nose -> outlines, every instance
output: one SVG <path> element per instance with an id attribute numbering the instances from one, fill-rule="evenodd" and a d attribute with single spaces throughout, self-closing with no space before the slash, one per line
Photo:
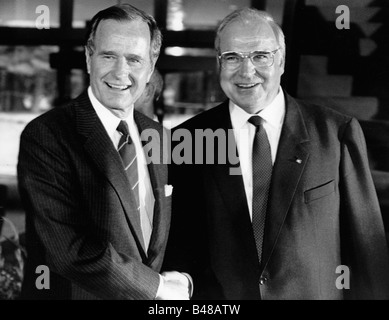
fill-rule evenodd
<path id="1" fill-rule="evenodd" d="M 256 69 L 249 57 L 245 57 L 243 60 L 239 70 L 240 75 L 243 76 L 250 76 L 256 73 Z"/>
<path id="2" fill-rule="evenodd" d="M 125 58 L 118 58 L 115 62 L 113 69 L 113 75 L 117 78 L 128 78 L 130 70 L 130 69 L 127 62 Z"/>

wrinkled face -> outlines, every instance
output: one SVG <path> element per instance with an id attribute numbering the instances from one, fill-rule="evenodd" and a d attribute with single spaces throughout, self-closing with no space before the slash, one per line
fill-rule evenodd
<path id="1" fill-rule="evenodd" d="M 151 76 L 154 66 L 150 59 L 150 33 L 148 25 L 144 22 L 139 20 L 131 21 L 126 21 L 104 20 L 100 22 L 96 31 L 94 42 L 94 51 L 91 55 L 86 51 L 86 59 L 88 72 L 90 75 L 90 84 L 93 92 L 97 99 L 116 116 L 123 118 L 128 115 L 135 101 L 139 98 Z"/>
<path id="2" fill-rule="evenodd" d="M 281 77 L 284 71 L 284 63 L 281 51 L 279 50 L 275 53 L 273 66 L 257 68 L 252 64 L 251 59 L 245 58 L 240 66 L 233 70 L 220 69 L 220 83 L 223 90 L 227 97 L 240 107 L 250 114 L 256 113 L 263 109 L 271 103 L 278 93 Z M 232 51 L 248 53 L 254 51 L 264 51 L 269 52 L 279 48 L 275 35 L 271 27 L 265 21 L 257 20 L 248 21 L 236 20 L 225 27 L 220 36 L 220 53 L 228 51 Z"/>

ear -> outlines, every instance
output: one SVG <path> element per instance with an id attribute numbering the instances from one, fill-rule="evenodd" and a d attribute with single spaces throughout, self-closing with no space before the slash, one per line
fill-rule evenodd
<path id="1" fill-rule="evenodd" d="M 216 57 L 216 71 L 219 72 L 220 72 L 221 67 L 220 66 L 220 62 L 217 54 Z"/>
<path id="2" fill-rule="evenodd" d="M 280 59 L 280 68 L 281 76 L 284 72 L 285 66 L 285 60 L 283 54 Z"/>
<path id="3" fill-rule="evenodd" d="M 91 64 L 91 56 L 89 52 L 89 50 L 85 45 L 85 53 L 86 59 L 87 73 L 90 74 Z"/>
<path id="4" fill-rule="evenodd" d="M 150 80 L 154 71 L 155 67 L 155 63 L 154 62 L 150 68 L 150 72 L 147 78 L 147 82 L 148 84 Z"/>

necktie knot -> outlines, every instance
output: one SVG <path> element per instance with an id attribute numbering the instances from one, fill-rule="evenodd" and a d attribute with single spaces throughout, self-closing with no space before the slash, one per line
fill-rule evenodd
<path id="1" fill-rule="evenodd" d="M 123 135 L 124 139 L 127 143 L 131 143 L 132 141 L 130 137 L 128 125 L 126 121 L 122 120 L 121 120 L 117 128 L 117 132 L 118 131 Z"/>
<path id="2" fill-rule="evenodd" d="M 129 135 L 129 131 L 127 122 L 122 120 L 121 120 L 117 128 L 117 132 L 118 131 L 123 134 L 121 135 L 127 136 Z"/>
<path id="3" fill-rule="evenodd" d="M 263 124 L 264 120 L 259 116 L 253 116 L 247 121 L 252 124 L 256 127 L 257 131 L 258 131 L 261 125 Z"/>

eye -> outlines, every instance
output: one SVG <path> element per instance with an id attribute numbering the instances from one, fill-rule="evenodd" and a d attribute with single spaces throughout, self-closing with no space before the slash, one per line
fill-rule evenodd
<path id="1" fill-rule="evenodd" d="M 227 54 L 223 56 L 223 58 L 226 62 L 231 63 L 238 63 L 240 61 L 240 57 L 236 54 Z"/>
<path id="2" fill-rule="evenodd" d="M 140 59 L 135 58 L 131 58 L 127 60 L 129 61 L 128 62 L 132 64 L 142 63 L 140 61 Z"/>
<path id="3" fill-rule="evenodd" d="M 264 62 L 268 61 L 269 57 L 270 56 L 266 53 L 256 53 L 252 56 L 252 60 L 255 62 Z"/>
<path id="4" fill-rule="evenodd" d="M 115 56 L 114 55 L 106 54 L 102 56 L 104 57 L 103 58 L 106 60 L 111 60 L 115 59 Z"/>
<path id="5" fill-rule="evenodd" d="M 127 58 L 127 61 L 128 65 L 135 68 L 135 67 L 139 67 L 138 68 L 143 66 L 144 62 L 144 60 L 138 57 L 131 57 Z"/>

